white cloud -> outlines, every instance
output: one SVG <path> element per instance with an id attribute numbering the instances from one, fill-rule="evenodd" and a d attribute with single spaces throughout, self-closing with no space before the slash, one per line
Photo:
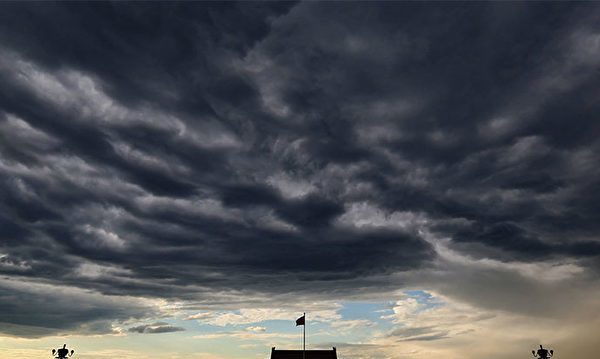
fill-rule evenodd
<path id="1" fill-rule="evenodd" d="M 237 311 L 219 312 L 213 312 L 209 314 L 205 313 L 199 313 L 188 317 L 188 319 L 201 319 L 202 323 L 219 326 L 234 325 L 240 325 L 264 322 L 270 320 L 284 320 L 293 323 L 298 315 L 294 314 L 296 311 L 288 309 L 272 308 L 245 308 Z M 327 309 L 323 310 L 310 311 L 310 319 L 314 321 L 327 322 L 335 321 L 340 319 L 340 315 L 337 313 L 337 309 Z M 193 317 L 198 315 L 198 318 Z"/>
<path id="2" fill-rule="evenodd" d="M 395 211 L 390 213 L 368 202 L 357 202 L 351 204 L 344 214 L 336 220 L 340 225 L 353 227 L 390 228 L 402 229 L 406 230 L 413 229 L 417 229 L 425 225 L 429 222 L 426 217 L 422 214 L 407 211 L 403 212 Z"/>
<path id="3" fill-rule="evenodd" d="M 268 177 L 266 182 L 278 189 L 283 196 L 287 198 L 296 198 L 305 196 L 314 190 L 314 186 L 308 181 L 306 179 L 294 178 L 287 174 L 283 172 L 279 172 Z"/>
<path id="4" fill-rule="evenodd" d="M 85 234 L 81 236 L 81 243 L 88 247 L 94 247 L 107 248 L 115 250 L 122 250 L 126 248 L 127 242 L 116 233 L 110 231 L 103 228 L 97 228 L 87 224 L 81 227 L 82 232 Z"/>
<path id="5" fill-rule="evenodd" d="M 86 262 L 79 265 L 79 267 L 75 270 L 74 274 L 81 277 L 86 278 L 96 279 L 109 277 L 120 276 L 127 276 L 132 274 L 131 270 L 115 266 L 105 265 L 90 262 Z"/>
<path id="6" fill-rule="evenodd" d="M 244 329 L 247 331 L 256 333 L 265 332 L 266 330 L 266 328 L 261 326 L 250 326 Z"/>

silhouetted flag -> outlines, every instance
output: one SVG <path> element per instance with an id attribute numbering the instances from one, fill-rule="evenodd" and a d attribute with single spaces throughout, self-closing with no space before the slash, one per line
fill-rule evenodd
<path id="1" fill-rule="evenodd" d="M 303 325 L 305 325 L 305 315 L 303 315 L 303 316 L 297 319 L 296 322 L 296 326 Z"/>

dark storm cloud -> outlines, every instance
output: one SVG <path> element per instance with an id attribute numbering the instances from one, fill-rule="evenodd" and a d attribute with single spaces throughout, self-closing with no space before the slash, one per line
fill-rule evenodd
<path id="1" fill-rule="evenodd" d="M 271 206 L 280 217 L 292 224 L 305 228 L 327 226 L 336 217 L 342 214 L 344 210 L 342 205 L 315 195 L 310 195 L 298 200 L 290 200 L 286 201 L 280 197 L 278 193 L 272 188 L 268 186 L 253 186 L 243 185 L 241 186 L 231 186 L 224 189 L 221 196 L 224 204 L 230 206 L 252 207 L 262 205 Z"/>
<path id="2" fill-rule="evenodd" d="M 1 279 L 0 284 L 0 309 L 2 313 L 2 333 L 25 337 L 38 337 L 64 334 L 76 331 L 83 334 L 110 334 L 114 332 L 111 324 L 115 321 L 124 321 L 137 318 L 142 318 L 153 313 L 152 308 L 140 301 L 119 297 L 117 302 L 114 297 L 99 296 L 76 288 L 68 288 L 53 285 L 33 283 L 26 281 L 13 281 Z M 7 263 L 4 259 L 0 264 L 1 268 Z"/>
<path id="3" fill-rule="evenodd" d="M 55 4 L 6 3 L 0 12 L 0 271 L 7 277 L 111 294 L 221 302 L 219 291 L 235 290 L 278 295 L 297 291 L 317 295 L 348 293 L 366 288 L 391 289 L 400 284 L 385 281 L 386 276 L 430 268 L 438 258 L 430 237 L 450 239 L 448 246 L 466 256 L 513 262 L 575 261 L 589 271 L 596 271 L 600 250 L 598 120 L 600 12 L 595 4 L 462 4 L 374 3 L 240 3 Z M 69 329 L 142 315 L 137 306 L 121 310 L 97 304 L 108 312 L 94 310 L 65 318 L 59 329 Z M 9 309 L 23 318 L 7 320 L 9 333 L 22 335 L 22 329 L 44 327 L 43 307 L 31 304 L 28 313 L 43 320 L 30 322 L 23 306 Z M 148 333 L 148 326 L 129 329 Z M 12 299 L 1 297 L 0 307 Z"/>

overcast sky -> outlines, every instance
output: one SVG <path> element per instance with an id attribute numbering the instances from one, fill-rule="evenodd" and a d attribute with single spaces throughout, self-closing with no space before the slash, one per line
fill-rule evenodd
<path id="1" fill-rule="evenodd" d="M 50 349 L 66 343 L 82 358 L 267 358 L 271 347 L 300 349 L 302 334 L 293 321 L 306 311 L 309 348 L 337 347 L 340 358 L 420 359 L 438 355 L 452 359 L 525 357 L 540 344 L 548 345 L 564 358 L 593 357 L 600 323 L 600 6 L 596 2 L 398 3 L 291 2 L 239 3 L 4 3 L 0 3 L 0 350 L 26 359 L 48 357 Z"/>

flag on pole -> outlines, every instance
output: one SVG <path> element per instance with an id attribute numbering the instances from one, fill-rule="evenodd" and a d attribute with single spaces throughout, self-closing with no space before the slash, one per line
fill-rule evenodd
<path id="1" fill-rule="evenodd" d="M 303 316 L 302 316 L 296 320 L 296 326 L 302 325 L 303 327 L 303 354 L 302 359 L 306 359 L 305 355 L 306 349 L 306 328 L 305 321 L 306 313 L 303 313 Z"/>

